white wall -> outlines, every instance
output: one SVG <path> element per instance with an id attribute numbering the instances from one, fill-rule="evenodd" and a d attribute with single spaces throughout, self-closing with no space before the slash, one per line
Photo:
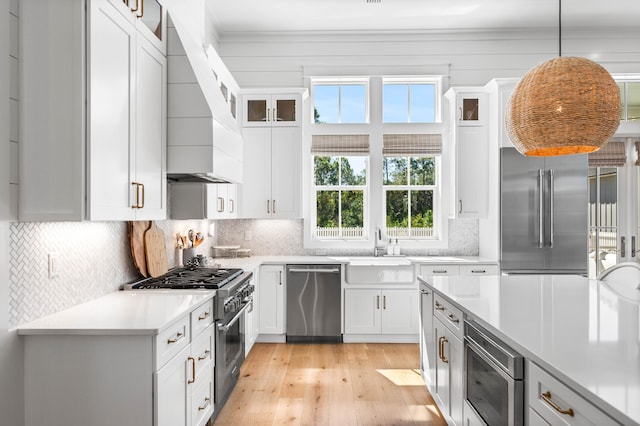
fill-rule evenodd
<path id="1" fill-rule="evenodd" d="M 354 70 L 369 69 L 374 76 L 380 68 L 395 70 L 398 74 L 423 73 L 441 69 L 443 64 L 449 71 L 449 85 L 483 85 L 494 78 L 522 76 L 531 67 L 558 54 L 557 31 L 527 29 L 523 30 L 444 32 L 393 35 L 351 34 L 322 35 L 314 34 L 221 34 L 219 45 L 219 53 L 241 87 L 291 87 L 302 86 L 305 69 L 333 68 L 336 75 L 346 75 Z M 563 29 L 563 56 L 583 56 L 596 61 L 613 73 L 628 73 L 640 71 L 640 28 L 633 29 L 587 30 Z"/>
<path id="2" fill-rule="evenodd" d="M 17 50 L 17 42 L 14 31 L 17 20 L 17 0 L 6 1 L 2 0 L 0 4 L 0 397 L 0 424 L 18 426 L 24 424 L 23 371 L 23 348 L 21 342 L 14 331 L 9 330 L 9 274 L 8 247 L 9 239 L 8 235 L 10 211 L 10 172 L 15 164 L 16 159 L 10 156 L 12 142 L 10 140 L 10 112 L 11 95 L 15 96 L 11 87 L 17 87 L 17 82 L 11 80 L 17 77 L 11 70 L 12 59 L 10 59 L 10 52 L 15 54 Z"/>

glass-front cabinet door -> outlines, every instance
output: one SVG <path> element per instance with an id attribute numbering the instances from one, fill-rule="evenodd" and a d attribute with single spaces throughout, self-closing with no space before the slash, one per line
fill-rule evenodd
<path id="1" fill-rule="evenodd" d="M 109 0 L 126 18 L 135 23 L 137 29 L 158 49 L 164 54 L 166 54 L 166 27 L 165 10 L 158 0 Z"/>
<path id="2" fill-rule="evenodd" d="M 479 94 L 470 92 L 469 93 L 459 92 L 456 97 L 456 104 L 457 108 L 456 113 L 456 121 L 457 125 L 477 126 L 486 124 L 487 120 L 488 109 L 486 103 L 486 98 Z"/>

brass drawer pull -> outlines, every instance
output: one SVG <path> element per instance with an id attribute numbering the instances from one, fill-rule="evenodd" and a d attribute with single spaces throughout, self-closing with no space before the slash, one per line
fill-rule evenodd
<path id="1" fill-rule="evenodd" d="M 198 411 L 201 411 L 206 409 L 210 404 L 210 399 L 209 397 L 205 397 L 204 404 L 203 406 L 198 406 Z"/>
<path id="2" fill-rule="evenodd" d="M 186 336 L 183 334 L 185 333 L 179 332 L 175 335 L 177 336 L 173 339 L 168 339 L 167 342 L 168 344 L 172 344 L 177 342 Z"/>
<path id="3" fill-rule="evenodd" d="M 209 311 L 205 311 L 204 314 L 198 317 L 198 320 L 204 320 L 210 316 L 210 312 Z"/>
<path id="4" fill-rule="evenodd" d="M 451 320 L 451 321 L 455 323 L 459 323 L 459 319 L 454 316 L 456 315 L 450 314 L 446 316 Z"/>
<path id="5" fill-rule="evenodd" d="M 192 379 L 190 379 L 186 382 L 189 384 L 193 384 L 195 382 L 196 378 L 196 362 L 195 358 L 191 357 L 188 357 L 187 360 L 192 362 Z"/>
<path id="6" fill-rule="evenodd" d="M 552 396 L 550 391 L 546 391 L 540 395 L 543 401 L 544 401 L 558 412 L 562 414 L 564 414 L 568 415 L 572 417 L 574 416 L 574 410 L 571 408 L 564 410 L 553 401 L 551 400 Z"/>
<path id="7" fill-rule="evenodd" d="M 449 342 L 447 338 L 446 340 L 446 337 L 442 337 L 442 353 L 441 360 L 445 363 L 449 363 L 448 359 L 445 356 L 444 351 L 445 347 L 445 343 L 447 343 Z"/>
<path id="8" fill-rule="evenodd" d="M 432 270 L 433 274 L 445 274 L 449 271 L 445 270 Z"/>
<path id="9" fill-rule="evenodd" d="M 198 361 L 201 361 L 207 359 L 210 352 L 209 350 L 205 350 L 203 354 L 203 355 L 198 357 Z"/>
<path id="10" fill-rule="evenodd" d="M 435 309 L 438 310 L 444 311 L 444 306 L 437 302 L 435 302 Z"/>

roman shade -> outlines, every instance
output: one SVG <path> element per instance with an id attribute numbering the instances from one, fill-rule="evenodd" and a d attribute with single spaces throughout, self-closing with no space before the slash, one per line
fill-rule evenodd
<path id="1" fill-rule="evenodd" d="M 611 141 L 598 151 L 589 153 L 588 161 L 589 167 L 620 167 L 624 166 L 626 162 L 625 143 L 618 141 Z"/>
<path id="2" fill-rule="evenodd" d="M 338 135 L 312 135 L 311 153 L 314 155 L 327 156 L 360 156 L 369 154 L 369 134 L 356 134 L 352 135 L 344 134 Z"/>
<path id="3" fill-rule="evenodd" d="M 442 134 L 383 134 L 383 156 L 394 157 L 419 157 L 439 155 L 442 154 Z"/>

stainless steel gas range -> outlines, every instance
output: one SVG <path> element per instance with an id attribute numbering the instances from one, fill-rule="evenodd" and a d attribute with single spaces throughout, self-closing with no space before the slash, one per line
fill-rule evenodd
<path id="1" fill-rule="evenodd" d="M 255 287 L 252 282 L 252 273 L 237 269 L 206 268 L 190 266 L 191 267 L 176 268 L 157 278 L 150 278 L 125 286 L 125 290 L 216 290 L 214 302 L 215 333 L 216 337 L 215 348 L 215 391 L 214 399 L 216 407 L 214 417 L 228 398 L 239 378 L 240 368 L 245 356 L 244 312 L 251 305 L 252 297 Z"/>

